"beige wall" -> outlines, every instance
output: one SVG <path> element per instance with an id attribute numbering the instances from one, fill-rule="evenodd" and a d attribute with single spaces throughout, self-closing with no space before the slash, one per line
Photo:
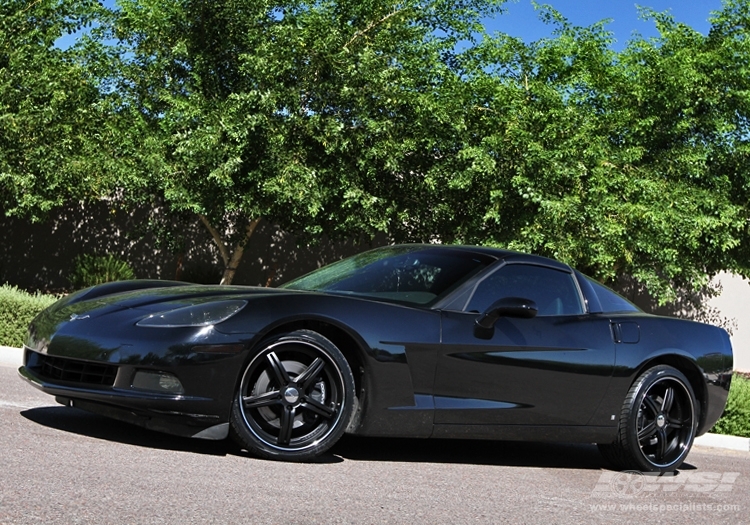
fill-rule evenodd
<path id="1" fill-rule="evenodd" d="M 734 368 L 741 371 L 750 372 L 750 282 L 737 275 L 722 273 L 717 276 L 714 281 L 721 285 L 722 290 L 720 295 L 709 300 L 707 305 L 718 310 L 722 316 L 734 321 L 731 338 L 734 352 Z"/>
<path id="2" fill-rule="evenodd" d="M 646 312 L 658 315 L 688 319 L 721 327 L 729 332 L 734 352 L 734 369 L 745 372 L 750 372 L 750 303 L 750 282 L 737 275 L 721 272 L 707 286 L 698 292 L 682 291 L 675 302 L 660 306 L 657 301 L 650 296 L 643 286 L 631 279 L 623 278 L 614 286 L 615 290 L 622 294 Z"/>

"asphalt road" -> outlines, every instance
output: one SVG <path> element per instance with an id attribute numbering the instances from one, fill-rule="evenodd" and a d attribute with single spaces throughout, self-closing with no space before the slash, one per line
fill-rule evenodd
<path id="1" fill-rule="evenodd" d="M 695 447 L 679 475 L 665 479 L 609 471 L 593 445 L 580 445 L 356 438 L 347 436 L 326 456 L 314 464 L 289 464 L 256 459 L 227 442 L 208 442 L 167 436 L 55 404 L 54 400 L 21 381 L 14 368 L 0 365 L 0 524 L 259 523 L 297 524 L 324 523 L 512 523 L 516 524 L 601 523 L 750 523 L 750 453 Z"/>

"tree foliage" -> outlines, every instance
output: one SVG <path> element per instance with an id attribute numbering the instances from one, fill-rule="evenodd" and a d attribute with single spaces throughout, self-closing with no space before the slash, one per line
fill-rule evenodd
<path id="1" fill-rule="evenodd" d="M 425 164 L 438 161 L 429 123 L 442 117 L 441 83 L 459 80 L 452 65 L 458 40 L 471 40 L 481 17 L 498 8 L 489 0 L 450 2 L 442 0 L 376 1 L 270 2 L 182 0 L 123 0 L 113 34 L 122 42 L 124 62 L 121 92 L 126 94 L 127 103 L 151 124 L 149 133 L 161 164 L 152 171 L 148 191 L 158 191 L 172 209 L 197 213 L 219 247 L 226 269 L 223 282 L 230 282 L 243 251 L 259 220 L 264 218 L 297 233 L 333 235 L 356 232 L 395 232 L 415 216 L 402 197 L 418 199 L 421 177 Z"/>
<path id="2" fill-rule="evenodd" d="M 529 44 L 502 35 L 486 40 L 473 51 L 481 67 L 472 82 L 483 87 L 471 91 L 485 111 L 475 113 L 469 138 L 456 158 L 471 158 L 471 165 L 458 166 L 446 186 L 461 185 L 464 215 L 447 213 L 440 222 L 448 227 L 442 236 L 462 242 L 495 244 L 552 256 L 571 263 L 606 282 L 623 275 L 633 276 L 663 303 L 674 298 L 676 288 L 698 288 L 724 268 L 747 275 L 750 259 L 748 251 L 748 110 L 748 2 L 732 1 L 713 17 L 711 34 L 705 36 L 663 14 L 644 10 L 643 15 L 654 20 L 661 36 L 649 40 L 634 38 L 620 54 L 611 50 L 611 36 L 600 23 L 591 27 L 574 27 L 552 8 L 543 8 L 542 16 L 556 27 L 553 37 Z"/>
<path id="3" fill-rule="evenodd" d="M 308 238 L 386 234 L 390 240 L 490 244 L 552 256 L 572 264 L 605 282 L 631 275 L 663 303 L 673 298 L 678 288 L 698 288 L 721 269 L 750 274 L 748 145 L 750 0 L 728 0 L 713 16 L 706 36 L 662 13 L 641 11 L 660 31 L 656 38 L 633 37 L 621 52 L 615 52 L 605 22 L 577 28 L 551 7 L 539 7 L 541 17 L 555 29 L 551 37 L 528 43 L 504 34 L 484 35 L 480 21 L 501 8 L 502 0 L 214 0 L 120 0 L 113 11 L 83 1 L 26 3 L 15 0 L 4 5 L 2 67 L 11 74 L 0 79 L 0 100 L 5 121 L 23 123 L 0 129 L 0 175 L 7 210 L 45 210 L 66 199 L 92 193 L 157 206 L 178 217 L 194 216 L 213 234 L 225 267 L 223 282 L 230 282 L 249 239 L 261 218 Z M 63 29 L 95 21 L 78 45 L 64 51 L 51 45 Z M 32 11 L 53 23 L 33 25 Z M 35 77 L 24 74 L 31 66 L 47 73 Z"/>
<path id="4" fill-rule="evenodd" d="M 5 213 L 41 219 L 52 209 L 72 199 L 97 198 L 103 190 L 102 171 L 91 159 L 103 115 L 99 106 L 102 98 L 98 83 L 91 71 L 96 53 L 88 38 L 75 48 L 61 49 L 54 44 L 63 35 L 83 30 L 91 25 L 101 11 L 99 4 L 92 0 L 57 1 L 53 0 L 7 0 L 0 3 L 0 201 Z"/>

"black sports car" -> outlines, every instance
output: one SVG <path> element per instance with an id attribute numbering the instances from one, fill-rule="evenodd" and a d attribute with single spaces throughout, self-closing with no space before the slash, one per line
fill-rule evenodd
<path id="1" fill-rule="evenodd" d="M 562 263 L 542 257 L 489 248 L 403 244 L 371 250 L 310 273 L 279 288 L 192 285 L 168 281 L 124 281 L 97 286 L 69 295 L 42 312 L 30 325 L 21 377 L 56 398 L 58 402 L 168 433 L 207 439 L 223 439 L 230 434 L 245 448 L 262 457 L 296 461 L 309 460 L 330 448 L 344 432 L 372 436 L 587 442 L 598 444 L 603 454 L 619 468 L 661 472 L 679 468 L 697 435 L 710 429 L 722 413 L 728 394 L 733 359 L 729 336 L 720 328 L 688 321 L 648 315 L 612 291 Z"/>

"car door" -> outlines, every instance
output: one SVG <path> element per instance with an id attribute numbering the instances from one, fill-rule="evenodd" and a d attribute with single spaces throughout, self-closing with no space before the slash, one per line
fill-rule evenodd
<path id="1" fill-rule="evenodd" d="M 442 334 L 434 386 L 435 424 L 491 425 L 496 424 L 554 425 L 585 425 L 593 415 L 601 400 L 612 375 L 615 355 L 609 319 L 586 313 L 582 294 L 575 278 L 569 270 L 528 263 L 507 263 L 478 283 L 463 311 L 442 311 Z M 477 317 L 497 300 L 506 297 L 520 297 L 533 300 L 539 309 L 535 318 L 499 317 L 492 334 L 478 334 L 475 329 Z"/>

